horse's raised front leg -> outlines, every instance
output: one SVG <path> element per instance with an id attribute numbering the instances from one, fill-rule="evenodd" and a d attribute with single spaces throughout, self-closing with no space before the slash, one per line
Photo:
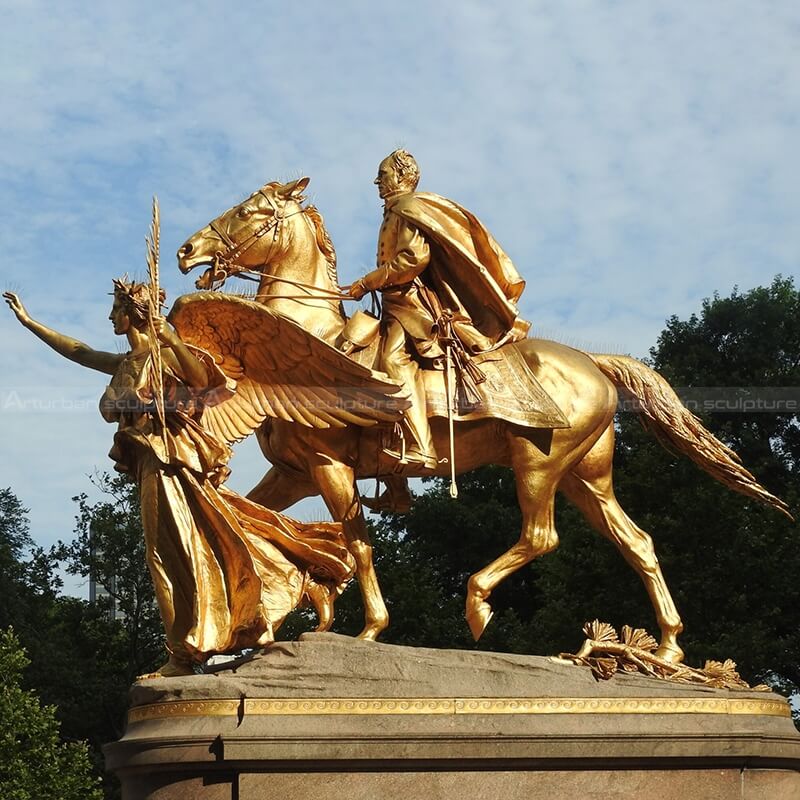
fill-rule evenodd
<path id="1" fill-rule="evenodd" d="M 557 547 L 558 538 L 554 525 L 554 502 L 556 478 L 550 471 L 541 451 L 531 442 L 522 437 L 513 437 L 509 440 L 519 502 L 523 519 L 521 535 L 517 543 L 483 569 L 471 576 L 468 582 L 466 605 L 466 618 L 475 641 L 481 636 L 492 616 L 491 608 L 487 600 L 492 590 L 511 574 L 537 557 L 552 551 Z"/>
<path id="2" fill-rule="evenodd" d="M 321 458 L 310 464 L 311 477 L 319 490 L 334 520 L 342 523 L 348 547 L 356 562 L 356 572 L 365 613 L 365 626 L 358 638 L 374 640 L 388 625 L 388 612 L 385 605 L 374 568 L 371 543 L 364 518 L 353 469 L 341 463 L 331 462 Z"/>
<path id="3" fill-rule="evenodd" d="M 559 488 L 584 514 L 591 525 L 614 544 L 643 581 L 655 612 L 661 635 L 661 641 L 656 655 L 673 663 L 681 662 L 684 654 L 676 639 L 683 629 L 683 625 L 660 568 L 651 537 L 632 522 L 618 503 L 613 490 L 612 477 L 612 460 L 614 445 L 614 426 L 609 426 L 597 443 L 577 466 L 561 480 Z"/>

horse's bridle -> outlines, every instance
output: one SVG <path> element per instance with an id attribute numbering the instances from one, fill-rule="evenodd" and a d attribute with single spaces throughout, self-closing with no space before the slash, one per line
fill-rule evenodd
<path id="1" fill-rule="evenodd" d="M 273 231 L 272 241 L 264 263 L 267 264 L 277 241 L 281 226 L 285 219 L 298 213 L 302 213 L 302 208 L 290 214 L 285 213 L 285 203 L 281 206 L 275 203 L 272 198 L 259 188 L 258 192 L 267 202 L 273 213 L 270 218 L 257 228 L 241 243 L 237 243 L 216 221 L 212 221 L 209 225 L 211 229 L 221 240 L 226 247 L 225 251 L 219 250 L 214 253 L 213 266 L 215 273 L 224 273 L 221 280 L 230 275 L 236 273 L 234 261 L 249 250 L 254 244 L 271 230 Z"/>
<path id="2" fill-rule="evenodd" d="M 252 270 L 241 268 L 235 264 L 235 260 L 245 253 L 259 240 L 272 230 L 272 241 L 263 263 L 264 268 L 268 265 L 279 236 L 281 227 L 285 220 L 294 215 L 303 213 L 302 207 L 291 213 L 285 213 L 286 202 L 281 207 L 260 188 L 257 193 L 264 198 L 273 212 L 270 218 L 255 230 L 239 244 L 214 220 L 208 226 L 222 241 L 227 249 L 215 251 L 212 263 L 213 276 L 211 288 L 222 283 L 229 277 L 234 276 L 244 279 L 259 282 L 264 279 L 271 279 L 296 286 L 307 292 L 306 296 L 286 295 L 283 299 L 306 299 L 315 292 L 319 299 L 350 299 L 348 295 L 337 292 L 330 292 L 319 287 L 285 277 L 278 278 L 267 274 L 262 269 Z"/>

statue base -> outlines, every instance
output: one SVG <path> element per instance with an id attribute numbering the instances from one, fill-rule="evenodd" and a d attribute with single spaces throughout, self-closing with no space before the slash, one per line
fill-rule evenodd
<path id="1" fill-rule="evenodd" d="M 106 747 L 107 767 L 121 778 L 124 800 L 247 800 L 276 797 L 300 800 L 339 797 L 358 800 L 404 796 L 414 800 L 480 798 L 531 800 L 567 795 L 599 799 L 678 800 L 696 796 L 707 800 L 788 800 L 800 797 L 800 740 L 785 699 L 772 693 L 710 689 L 623 673 L 598 683 L 588 669 L 544 657 L 403 647 L 355 640 L 333 634 L 306 634 L 297 642 L 275 643 L 266 653 L 231 669 L 200 676 L 141 681 L 133 686 L 127 731 L 121 740 Z"/>

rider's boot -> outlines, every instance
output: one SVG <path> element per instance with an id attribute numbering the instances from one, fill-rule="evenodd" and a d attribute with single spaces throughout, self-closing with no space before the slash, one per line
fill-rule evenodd
<path id="1" fill-rule="evenodd" d="M 362 496 L 362 505 L 374 512 L 388 511 L 393 513 L 404 514 L 410 511 L 412 500 L 407 478 L 397 475 L 383 477 L 386 488 L 379 496 L 372 498 Z"/>
<path id="2" fill-rule="evenodd" d="M 398 461 L 398 465 L 401 469 L 407 465 L 428 471 L 435 470 L 438 460 L 427 415 L 426 399 L 422 372 L 418 369 L 413 369 L 412 380 L 406 382 L 406 386 L 412 389 L 411 393 L 412 406 L 407 409 L 402 423 L 404 431 L 399 451 L 391 449 L 384 449 L 385 453 Z"/>

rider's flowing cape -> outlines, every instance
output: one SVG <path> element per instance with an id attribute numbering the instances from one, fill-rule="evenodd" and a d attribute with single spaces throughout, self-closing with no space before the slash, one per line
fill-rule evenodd
<path id="1" fill-rule="evenodd" d="M 389 210 L 421 229 L 433 244 L 433 257 L 425 274 L 442 305 L 471 320 L 457 325 L 458 336 L 469 350 L 477 351 L 489 349 L 515 327 L 518 333 L 514 338 L 523 338 L 529 325 L 519 320 L 516 303 L 526 285 L 508 256 L 480 221 L 470 212 L 453 201 L 432 193 L 414 192 L 399 197 Z"/>

